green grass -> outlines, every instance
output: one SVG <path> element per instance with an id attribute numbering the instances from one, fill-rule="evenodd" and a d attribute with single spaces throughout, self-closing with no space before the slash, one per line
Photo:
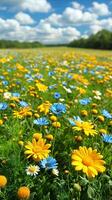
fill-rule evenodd
<path id="1" fill-rule="evenodd" d="M 7 185 L 3 188 L 1 188 L 0 196 L 0 200 L 18 200 L 17 194 L 18 188 L 22 186 L 29 186 L 31 193 L 29 200 L 79 200 L 107 200 L 111 200 L 112 194 L 112 147 L 111 143 L 103 142 L 102 138 L 101 129 L 105 129 L 108 134 L 112 134 L 112 119 L 104 118 L 104 122 L 98 121 L 98 116 L 102 114 L 102 110 L 105 109 L 112 115 L 112 107 L 111 103 L 112 93 L 112 67 L 112 51 L 106 51 L 82 49 L 77 49 L 62 47 L 58 48 L 45 48 L 18 50 L 9 49 L 0 51 L 0 79 L 0 102 L 7 103 L 8 107 L 6 110 L 0 110 L 0 120 L 3 120 L 3 124 L 0 127 L 0 174 L 7 177 Z M 41 169 L 37 177 L 28 175 L 27 176 L 26 169 L 30 164 L 35 165 L 39 165 L 39 162 L 35 162 L 32 158 L 28 159 L 24 153 L 26 143 L 32 140 L 34 133 L 41 133 L 43 138 L 45 138 L 47 134 L 52 134 L 54 139 L 50 142 L 47 138 L 46 142 L 51 144 L 51 151 L 50 155 L 57 160 L 58 164 L 59 176 L 53 175 L 52 170 L 47 170 Z M 79 146 L 91 147 L 103 155 L 106 169 L 104 173 L 100 173 L 94 178 L 87 177 L 82 171 L 76 171 L 74 167 L 71 164 L 71 154 L 74 149 L 79 149 Z M 62 102 L 66 107 L 66 112 L 61 115 L 57 116 L 57 120 L 61 124 L 60 128 L 54 127 L 51 118 L 52 115 L 56 115 L 50 111 L 46 114 L 39 111 L 38 106 L 45 102 L 48 101 L 52 104 Z M 74 131 L 68 119 L 74 116 L 79 116 L 82 121 L 90 122 L 94 125 L 94 129 L 97 131 L 97 135 L 93 136 L 86 136 L 83 131 Z M 25 101 L 30 106 L 30 115 L 23 116 L 21 119 L 14 117 L 14 111 L 20 111 L 21 105 L 20 107 L 19 101 Z M 33 121 L 37 118 L 35 114 L 37 114 L 41 117 L 46 117 L 49 122 L 49 126 L 42 126 L 34 125 Z M 20 94 L 18 101 L 11 98 L 7 99 L 3 96 L 7 92 L 14 93 L 16 92 Z M 46 92 L 40 92 L 37 86 L 38 82 L 40 82 L 48 87 Z M 90 103 L 86 105 L 80 105 L 79 99 L 90 98 Z M 101 93 L 100 100 L 96 99 L 94 91 L 98 91 Z M 62 96 L 58 99 L 53 98 L 56 91 Z M 85 116 L 82 115 L 82 110 L 86 110 L 88 114 Z M 76 136 L 81 136 L 82 140 L 80 141 L 76 140 Z M 97 114 L 93 114 L 93 109 L 97 109 Z M 54 72 L 53 76 L 49 76 L 49 72 Z M 81 94 L 80 89 L 83 89 L 85 92 Z M 19 145 L 21 140 L 24 145 Z M 55 86 L 50 90 L 49 86 Z M 68 88 L 70 92 L 66 92 Z M 19 63 L 21 66 L 17 67 Z"/>

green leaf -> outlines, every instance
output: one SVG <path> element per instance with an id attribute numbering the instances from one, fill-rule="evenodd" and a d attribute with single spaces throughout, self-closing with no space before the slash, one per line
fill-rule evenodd
<path id="1" fill-rule="evenodd" d="M 95 193 L 94 189 L 90 186 L 88 186 L 87 193 L 87 194 L 90 199 L 94 199 Z"/>

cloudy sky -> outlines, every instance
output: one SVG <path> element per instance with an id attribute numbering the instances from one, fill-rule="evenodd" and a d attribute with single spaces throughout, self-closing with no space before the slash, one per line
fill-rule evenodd
<path id="1" fill-rule="evenodd" d="M 94 1 L 90 0 L 77 0 L 73 1 L 69 0 L 0 0 L 0 39 L 5 39 L 25 41 L 39 41 L 46 44 L 59 43 L 67 43 L 73 40 L 73 39 L 77 39 L 81 37 L 88 37 L 89 34 L 95 33 L 104 28 L 108 30 L 112 31 L 112 0 L 98 0 Z"/>

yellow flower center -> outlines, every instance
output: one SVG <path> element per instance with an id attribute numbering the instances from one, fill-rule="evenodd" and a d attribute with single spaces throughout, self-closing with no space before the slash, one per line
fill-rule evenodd
<path id="1" fill-rule="evenodd" d="M 32 173 L 36 171 L 35 167 L 34 166 L 30 166 L 29 171 L 29 172 L 33 172 Z"/>
<path id="2" fill-rule="evenodd" d="M 88 157 L 84 157 L 82 163 L 87 166 L 89 166 L 93 165 L 93 160 L 89 155 Z"/>

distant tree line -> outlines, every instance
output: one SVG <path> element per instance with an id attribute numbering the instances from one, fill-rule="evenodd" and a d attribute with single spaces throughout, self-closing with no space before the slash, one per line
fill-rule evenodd
<path id="1" fill-rule="evenodd" d="M 111 32 L 107 30 L 104 30 L 100 31 L 95 34 L 90 35 L 87 39 L 81 38 L 77 40 L 74 40 L 68 44 L 52 44 L 44 45 L 41 43 L 37 41 L 31 42 L 26 42 L 28 41 L 22 42 L 18 41 L 4 40 L 0 40 L 0 48 L 30 48 L 45 47 L 43 46 L 50 47 L 59 47 L 64 46 L 73 47 L 84 48 L 101 49 L 112 49 L 112 32 Z"/>
<path id="2" fill-rule="evenodd" d="M 32 42 L 21 42 L 17 41 L 5 40 L 0 40 L 0 48 L 33 48 L 42 47 L 43 45 L 39 42 L 36 41 Z"/>
<path id="3" fill-rule="evenodd" d="M 69 43 L 68 46 L 71 47 L 87 48 L 100 49 L 112 49 L 112 32 L 111 32 L 107 30 L 103 30 L 96 33 L 97 34 L 92 35 L 88 38 L 87 39 L 81 38 L 77 40 L 75 40 Z"/>

